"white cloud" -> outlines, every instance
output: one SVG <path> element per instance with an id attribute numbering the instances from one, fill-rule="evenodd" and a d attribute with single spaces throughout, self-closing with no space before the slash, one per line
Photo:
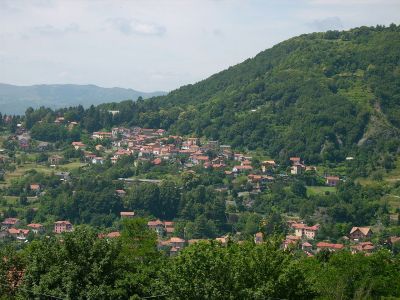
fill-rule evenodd
<path id="1" fill-rule="evenodd" d="M 319 19 L 312 21 L 313 22 L 306 24 L 315 30 L 319 31 L 336 30 L 344 28 L 341 20 L 339 17 L 335 16 L 336 17 L 330 17 L 322 19 Z"/>
<path id="2" fill-rule="evenodd" d="M 133 19 L 118 18 L 114 18 L 106 21 L 111 24 L 114 29 L 116 29 L 123 34 L 128 35 L 133 35 L 133 34 L 149 36 L 163 36 L 166 32 L 166 27 L 152 23 L 143 22 Z"/>
<path id="3" fill-rule="evenodd" d="M 35 26 L 32 30 L 33 33 L 36 33 L 41 35 L 50 36 L 61 36 L 70 33 L 75 33 L 80 31 L 80 29 L 79 25 L 75 23 L 72 23 L 64 27 L 56 27 L 52 25 L 48 24 L 39 26 Z"/>

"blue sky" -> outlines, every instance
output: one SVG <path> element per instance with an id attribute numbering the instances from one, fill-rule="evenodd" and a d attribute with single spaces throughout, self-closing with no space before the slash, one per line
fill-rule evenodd
<path id="1" fill-rule="evenodd" d="M 250 1 L 242 0 L 175 0 L 133 0 L 129 1 L 115 0 L 65 1 L 37 0 L 0 0 L 0 82 L 21 85 L 52 83 L 94 84 L 106 87 L 127 87 L 144 91 L 171 90 L 188 83 L 193 83 L 240 62 L 288 38 L 304 33 L 334 29 L 347 29 L 364 25 L 400 23 L 400 0 L 283 0 L 279 1 L 259 0 Z"/>

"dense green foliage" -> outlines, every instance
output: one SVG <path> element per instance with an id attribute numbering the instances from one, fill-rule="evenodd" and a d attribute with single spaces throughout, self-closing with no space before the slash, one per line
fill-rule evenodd
<path id="1" fill-rule="evenodd" d="M 0 195 L 19 197 L 19 201 L 13 204 L 4 200 L 0 202 L 4 207 L 4 217 L 19 217 L 27 224 L 33 222 L 51 225 L 56 220 L 68 220 L 75 224 L 89 224 L 98 228 L 119 227 L 114 223 L 118 220 L 120 211 L 133 211 L 142 216 L 176 221 L 175 235 L 189 239 L 194 238 L 213 238 L 228 232 L 238 231 L 246 238 L 261 230 L 267 234 L 287 234 L 288 228 L 283 215 L 298 216 L 311 224 L 320 223 L 319 239 L 339 240 L 348 233 L 353 226 L 383 226 L 387 227 L 398 225 L 396 220 L 389 220 L 394 211 L 384 199 L 385 195 L 398 192 L 395 186 L 381 185 L 371 185 L 363 186 L 351 180 L 341 184 L 336 191 L 320 194 L 307 194 L 306 181 L 316 182 L 319 177 L 315 174 L 307 174 L 300 176 L 280 179 L 278 175 L 280 171 L 276 171 L 274 182 L 268 183 L 265 190 L 257 194 L 240 195 L 249 185 L 246 176 L 226 177 L 223 172 L 197 168 L 198 173 L 188 172 L 179 173 L 175 165 L 155 166 L 145 162 L 134 165 L 135 157 L 125 157 L 115 164 L 91 165 L 72 171 L 68 182 L 63 182 L 54 174 L 45 175 L 34 170 L 29 171 L 9 185 Z M 141 182 L 123 183 L 118 177 L 143 176 L 160 179 L 159 183 Z M 40 196 L 40 200 L 30 204 L 25 198 L 37 196 L 37 192 L 30 189 L 31 183 L 40 183 L 44 192 Z M 127 195 L 121 196 L 117 195 L 116 189 L 124 189 Z M 229 187 L 229 191 L 218 191 L 221 186 Z M 170 172 L 171 167 L 176 174 Z"/>
<path id="2" fill-rule="evenodd" d="M 155 250 L 155 234 L 147 229 L 145 221 L 140 218 L 124 222 L 124 229 L 120 238 L 108 239 L 99 239 L 93 230 L 87 227 L 77 228 L 75 232 L 63 234 L 60 238 L 53 237 L 36 240 L 18 252 L 10 248 L 1 249 L 0 271 L 1 295 L 4 299 L 45 299 L 51 296 L 59 297 L 63 299 L 138 299 L 142 297 L 153 297 L 161 299 L 375 299 L 382 296 L 393 297 L 400 297 L 399 281 L 400 266 L 398 257 L 392 257 L 387 251 L 381 251 L 370 256 L 358 255 L 342 252 L 333 254 L 321 252 L 314 258 L 296 257 L 289 251 L 279 250 L 279 240 L 272 239 L 261 245 L 256 245 L 250 242 L 242 244 L 231 243 L 225 246 L 215 242 L 203 242 L 190 246 L 175 258 L 167 258 Z"/>

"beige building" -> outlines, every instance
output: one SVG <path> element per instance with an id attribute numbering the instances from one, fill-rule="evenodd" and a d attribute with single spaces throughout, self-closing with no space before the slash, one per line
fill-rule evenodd
<path id="1" fill-rule="evenodd" d="M 318 224 L 311 226 L 307 226 L 306 224 L 300 223 L 295 223 L 291 225 L 292 227 L 295 231 L 295 236 L 308 239 L 315 239 L 315 237 L 319 228 L 319 224 Z"/>

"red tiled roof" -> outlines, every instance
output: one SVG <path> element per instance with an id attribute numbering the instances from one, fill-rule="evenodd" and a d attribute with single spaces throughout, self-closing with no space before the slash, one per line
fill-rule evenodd
<path id="1" fill-rule="evenodd" d="M 30 187 L 31 190 L 40 190 L 40 184 L 31 184 Z"/>
<path id="2" fill-rule="evenodd" d="M 134 216 L 135 214 L 133 211 L 131 212 L 120 212 L 120 215 L 123 216 Z"/>
<path id="3" fill-rule="evenodd" d="M 130 155 L 131 153 L 130 151 L 121 149 L 117 151 L 116 150 L 115 155 Z"/>
<path id="4" fill-rule="evenodd" d="M 120 237 L 121 236 L 120 232 L 116 231 L 117 232 L 111 232 L 107 234 L 107 237 L 112 238 Z"/>
<path id="5" fill-rule="evenodd" d="M 43 227 L 43 225 L 36 223 L 30 223 L 32 224 L 28 224 L 27 227 L 34 228 L 34 229 L 38 229 Z"/>
<path id="6" fill-rule="evenodd" d="M 155 165 L 160 165 L 162 162 L 163 161 L 159 158 L 155 158 L 157 159 L 154 159 L 152 163 Z"/>
<path id="7" fill-rule="evenodd" d="M 237 166 L 233 167 L 236 168 L 238 170 L 249 170 L 253 169 L 252 166 L 248 165 L 239 165 L 241 166 Z"/>
<path id="8" fill-rule="evenodd" d="M 209 157 L 208 156 L 204 156 L 198 155 L 200 156 L 194 156 L 195 159 L 203 161 L 208 161 L 209 159 Z"/>
<path id="9" fill-rule="evenodd" d="M 324 248 L 339 249 L 343 249 L 344 247 L 344 245 L 342 244 L 336 244 L 324 242 L 320 242 L 316 244 L 317 248 Z"/>
<path id="10" fill-rule="evenodd" d="M 188 239 L 188 244 L 191 245 L 195 244 L 196 243 L 205 241 L 208 242 L 208 240 L 204 239 L 190 239 L 189 241 Z"/>
<path id="11" fill-rule="evenodd" d="M 212 167 L 215 168 L 222 168 L 226 166 L 225 164 L 212 164 Z"/>
<path id="12" fill-rule="evenodd" d="M 163 222 L 158 219 L 159 220 L 152 221 L 148 221 L 147 225 L 150 226 L 162 226 L 163 224 Z"/>
<path id="13" fill-rule="evenodd" d="M 301 238 L 302 237 L 298 236 L 287 235 L 286 238 L 286 240 L 300 240 Z"/>
<path id="14" fill-rule="evenodd" d="M 2 223 L 2 224 L 9 225 L 15 225 L 18 221 L 19 223 L 19 219 L 15 218 L 6 218 Z"/>
<path id="15" fill-rule="evenodd" d="M 174 222 L 172 221 L 164 221 L 165 228 L 166 227 L 173 227 L 174 226 Z"/>
<path id="16" fill-rule="evenodd" d="M 350 232 L 350 234 L 351 234 L 358 230 L 362 232 L 365 235 L 369 235 L 367 234 L 371 232 L 371 231 L 370 227 L 353 227 Z"/>
<path id="17" fill-rule="evenodd" d="M 319 224 L 318 224 L 311 226 L 307 226 L 306 224 L 300 223 L 295 223 L 291 225 L 293 227 L 291 228 L 298 229 L 303 229 L 307 230 L 316 231 L 319 229 Z"/>
<path id="18" fill-rule="evenodd" d="M 171 243 L 184 243 L 185 241 L 185 240 L 178 237 L 171 237 L 170 240 Z"/>
<path id="19" fill-rule="evenodd" d="M 362 248 L 365 250 L 373 250 L 375 247 L 372 245 L 366 245 Z"/>
<path id="20" fill-rule="evenodd" d="M 19 234 L 20 230 L 15 228 L 12 228 L 8 229 L 9 234 Z"/>
<path id="21" fill-rule="evenodd" d="M 59 224 L 72 225 L 69 221 L 61 220 L 63 221 L 56 221 L 55 224 Z"/>

